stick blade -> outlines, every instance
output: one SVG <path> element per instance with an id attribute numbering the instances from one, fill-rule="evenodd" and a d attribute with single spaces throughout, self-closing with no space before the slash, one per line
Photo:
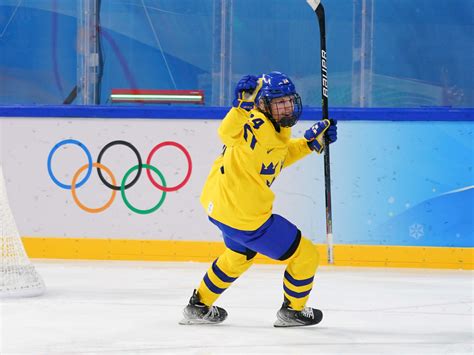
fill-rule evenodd
<path id="1" fill-rule="evenodd" d="M 322 0 L 306 0 L 309 5 L 313 10 L 313 11 L 317 11 L 316 10 L 319 5 L 321 1 Z"/>

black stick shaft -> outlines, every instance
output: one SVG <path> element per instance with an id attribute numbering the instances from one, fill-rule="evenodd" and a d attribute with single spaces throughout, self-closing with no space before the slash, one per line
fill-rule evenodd
<path id="1" fill-rule="evenodd" d="M 318 21 L 320 32 L 320 43 L 321 49 L 320 53 L 321 69 L 322 106 L 322 119 L 329 119 L 328 106 L 328 79 L 327 62 L 326 39 L 325 12 L 322 3 L 319 4 L 315 11 Z M 328 137 L 325 138 L 324 159 L 325 194 L 326 210 L 326 227 L 328 263 L 333 265 L 334 261 L 333 245 L 332 222 L 331 186 L 330 169 L 330 154 Z"/>

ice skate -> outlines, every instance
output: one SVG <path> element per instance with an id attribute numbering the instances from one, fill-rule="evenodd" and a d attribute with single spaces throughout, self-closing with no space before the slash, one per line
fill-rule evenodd
<path id="1" fill-rule="evenodd" d="M 218 324 L 224 321 L 227 317 L 227 312 L 222 308 L 215 306 L 208 307 L 200 301 L 199 297 L 195 289 L 191 298 L 188 304 L 183 311 L 184 318 L 178 323 L 183 325 L 202 324 Z"/>
<path id="2" fill-rule="evenodd" d="M 281 308 L 277 313 L 277 319 L 273 326 L 278 327 L 294 327 L 315 325 L 321 322 L 323 315 L 322 311 L 313 308 L 307 307 L 300 311 L 292 309 L 289 305 L 289 301 L 285 298 L 284 302 Z"/>

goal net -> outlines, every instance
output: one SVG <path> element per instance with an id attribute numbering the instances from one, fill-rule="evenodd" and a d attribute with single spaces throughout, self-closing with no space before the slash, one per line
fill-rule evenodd
<path id="1" fill-rule="evenodd" d="M 14 297 L 33 296 L 39 295 L 43 293 L 45 289 L 43 281 L 28 258 L 25 251 L 8 202 L 5 183 L 1 163 L 0 165 L 0 235 L 1 239 L 0 290 L 0 298 Z"/>

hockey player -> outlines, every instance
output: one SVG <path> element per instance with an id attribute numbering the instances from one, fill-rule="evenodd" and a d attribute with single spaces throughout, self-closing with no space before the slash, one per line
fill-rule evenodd
<path id="1" fill-rule="evenodd" d="M 283 279 L 284 302 L 277 314 L 276 327 L 304 326 L 318 324 L 323 318 L 322 311 L 306 306 L 319 260 L 317 248 L 308 238 L 304 237 L 296 226 L 280 215 L 272 214 L 272 207 L 275 196 L 270 187 L 283 168 L 287 167 L 314 151 L 321 153 L 324 147 L 323 135 L 327 135 L 331 144 L 337 139 L 336 122 L 327 120 L 319 121 L 306 131 L 303 138 L 291 138 L 291 128 L 298 120 L 302 112 L 301 99 L 289 77 L 281 72 L 271 72 L 258 78 L 251 75 L 244 76 L 237 84 L 232 107 L 217 131 L 224 144 L 223 153 L 215 160 L 202 192 L 201 203 L 208 213 L 209 219 L 222 233 L 226 249 L 211 265 L 183 312 L 184 318 L 180 324 L 222 323 L 228 315 L 224 309 L 213 305 L 217 298 L 242 274 L 251 266 L 257 252 L 274 259 L 288 262 Z"/>

